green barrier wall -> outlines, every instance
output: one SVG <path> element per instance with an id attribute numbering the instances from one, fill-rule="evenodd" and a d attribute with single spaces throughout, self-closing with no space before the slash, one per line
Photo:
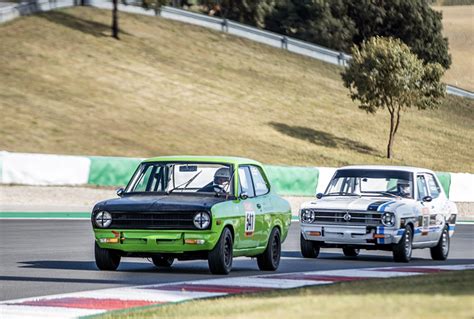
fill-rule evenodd
<path id="1" fill-rule="evenodd" d="M 91 163 L 88 184 L 104 186 L 125 186 L 138 166 L 142 159 L 132 158 L 108 157 L 90 157 Z"/>
<path id="2" fill-rule="evenodd" d="M 446 172 L 436 172 L 436 174 L 445 192 L 447 197 L 449 198 L 449 193 L 451 181 L 451 174 Z"/>
<path id="3" fill-rule="evenodd" d="M 315 196 L 316 187 L 318 183 L 319 171 L 317 168 L 311 167 L 300 167 L 276 166 L 266 165 L 265 169 L 272 186 L 277 193 L 281 195 L 306 196 Z"/>
<path id="4" fill-rule="evenodd" d="M 280 195 L 295 196 L 314 196 L 319 178 L 319 170 L 314 167 L 300 167 L 282 166 L 264 165 L 265 170 L 274 190 Z M 125 186 L 141 161 L 141 159 L 135 158 L 105 157 L 90 157 L 91 164 L 88 184 L 103 186 Z M 442 172 L 436 172 L 444 190 L 448 196 L 451 182 L 451 177 L 450 173 Z"/>

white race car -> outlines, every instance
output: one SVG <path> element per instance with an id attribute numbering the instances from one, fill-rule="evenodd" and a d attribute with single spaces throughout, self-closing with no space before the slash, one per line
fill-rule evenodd
<path id="1" fill-rule="evenodd" d="M 435 173 L 429 170 L 420 168 L 387 166 L 350 166 L 337 169 L 324 194 L 317 194 L 317 199 L 303 204 L 300 211 L 301 229 L 301 252 L 305 258 L 316 258 L 321 247 L 342 248 L 344 255 L 354 257 L 359 254 L 360 249 L 393 251 L 394 260 L 400 262 L 410 262 L 412 249 L 430 248 L 432 259 L 437 260 L 446 260 L 449 254 L 450 240 L 454 232 L 457 214 L 456 205 L 448 199 Z"/>

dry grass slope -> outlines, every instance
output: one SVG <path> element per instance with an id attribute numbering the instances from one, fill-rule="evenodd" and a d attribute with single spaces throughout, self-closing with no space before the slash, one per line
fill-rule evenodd
<path id="1" fill-rule="evenodd" d="M 450 51 L 452 58 L 452 66 L 446 73 L 444 79 L 445 82 L 474 92 L 474 60 L 473 56 L 474 48 L 474 5 L 468 6 L 450 6 L 434 7 L 434 9 L 443 13 L 443 35 L 448 38 Z"/>
<path id="2" fill-rule="evenodd" d="M 440 109 L 432 112 L 411 111 L 403 115 L 400 131 L 395 144 L 396 159 L 390 161 L 383 158 L 388 132 L 387 114 L 368 115 L 357 108 L 342 85 L 339 68 L 252 42 L 197 27 L 151 17 L 121 14 L 121 23 L 124 33 L 120 42 L 109 37 L 110 12 L 90 8 L 78 7 L 25 17 L 0 26 L 0 110 L 3 119 L 0 125 L 0 149 L 12 151 L 91 155 L 137 156 L 143 157 L 172 154 L 217 154 L 245 156 L 276 164 L 335 166 L 351 163 L 387 163 L 424 166 L 438 170 L 473 172 L 474 102 L 449 96 Z"/>

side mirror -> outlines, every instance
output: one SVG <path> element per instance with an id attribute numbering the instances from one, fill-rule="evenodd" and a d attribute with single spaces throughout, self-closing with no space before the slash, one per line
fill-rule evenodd
<path id="1" fill-rule="evenodd" d="M 323 197 L 323 193 L 317 193 L 316 196 L 317 199 L 321 199 Z"/>
<path id="2" fill-rule="evenodd" d="M 240 195 L 240 197 L 242 200 L 246 200 L 248 198 L 248 194 L 246 192 L 242 192 Z"/>
<path id="3" fill-rule="evenodd" d="M 116 190 L 116 192 L 117 196 L 122 197 L 124 193 L 124 188 L 120 188 Z"/>
<path id="4" fill-rule="evenodd" d="M 430 196 L 426 196 L 422 198 L 422 201 L 425 202 L 431 202 L 433 198 Z"/>

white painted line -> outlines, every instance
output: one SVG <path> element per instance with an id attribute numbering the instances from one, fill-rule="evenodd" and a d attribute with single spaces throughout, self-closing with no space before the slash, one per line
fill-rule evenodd
<path id="1" fill-rule="evenodd" d="M 1 318 L 10 319 L 36 319 L 40 318 L 63 319 L 70 319 L 79 317 L 83 316 L 92 315 L 98 314 L 106 312 L 105 310 L 89 309 L 68 308 L 56 307 L 27 306 L 6 305 L 0 304 L 0 312 Z"/>

